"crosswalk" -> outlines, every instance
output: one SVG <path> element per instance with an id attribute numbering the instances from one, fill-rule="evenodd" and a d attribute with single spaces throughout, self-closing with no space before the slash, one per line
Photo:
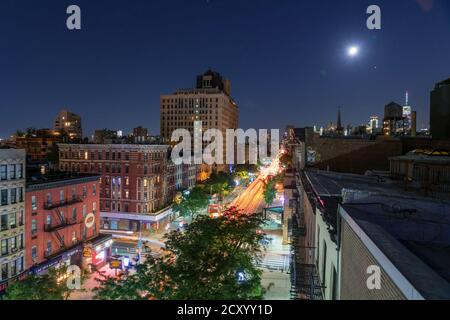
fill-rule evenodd
<path id="1" fill-rule="evenodd" d="M 272 271 L 278 271 L 285 272 L 289 270 L 289 256 L 287 255 L 267 254 L 262 260 L 259 264 L 260 267 L 265 268 Z"/>

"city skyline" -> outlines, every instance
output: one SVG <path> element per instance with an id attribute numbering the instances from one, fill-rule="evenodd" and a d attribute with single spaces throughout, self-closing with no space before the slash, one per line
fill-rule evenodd
<path id="1" fill-rule="evenodd" d="M 82 10 L 83 28 L 72 33 L 65 28 L 67 1 L 52 5 L 7 1 L 1 4 L 0 33 L 5 34 L 5 49 L 0 54 L 0 65 L 4 71 L 0 81 L 2 87 L 7 88 L 0 98 L 0 104 L 11 110 L 6 121 L 2 121 L 0 137 L 5 139 L 17 129 L 52 127 L 52 120 L 61 109 L 66 108 L 82 117 L 85 136 L 91 136 L 95 129 L 108 128 L 129 132 L 138 125 L 149 128 L 151 134 L 159 134 L 159 95 L 168 94 L 179 88 L 195 87 L 195 76 L 211 67 L 233 82 L 233 96 L 240 108 L 240 128 L 283 128 L 291 122 L 298 126 L 313 124 L 325 126 L 336 119 L 338 105 L 342 107 L 342 124 L 365 124 L 373 113 L 382 117 L 384 105 L 392 101 L 403 103 L 405 90 L 409 90 L 411 106 L 418 112 L 418 129 L 429 124 L 429 95 L 435 83 L 446 79 L 449 73 L 440 64 L 450 52 L 450 43 L 438 40 L 450 37 L 450 5 L 444 1 L 406 1 L 378 1 L 382 11 L 382 30 L 368 30 L 365 24 L 368 1 L 355 1 L 340 7 L 327 0 L 310 3 L 260 1 L 256 4 L 233 1 L 157 2 L 147 3 L 138 1 L 124 8 L 113 1 L 106 4 L 77 1 Z M 349 59 L 345 51 L 352 45 L 358 45 L 358 55 Z M 205 38 L 205 44 L 199 45 L 198 34 Z M 327 94 L 316 94 L 325 88 Z M 311 114 L 310 109 L 322 111 Z M 184 16 L 191 17 L 188 24 Z"/>

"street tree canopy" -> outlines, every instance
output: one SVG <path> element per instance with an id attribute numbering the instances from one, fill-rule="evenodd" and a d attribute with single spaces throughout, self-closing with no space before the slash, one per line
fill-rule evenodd
<path id="1" fill-rule="evenodd" d="M 64 276 L 67 272 L 67 268 L 61 268 L 57 270 L 51 268 L 47 274 L 41 275 L 30 274 L 23 280 L 13 282 L 6 290 L 5 300 L 66 300 L 69 298 L 71 291 L 64 280 L 58 281 L 58 279 Z"/>
<path id="2" fill-rule="evenodd" d="M 187 193 L 183 193 L 179 202 L 175 202 L 173 206 L 173 210 L 181 215 L 181 216 L 186 217 L 194 218 L 198 215 L 201 210 L 206 208 L 208 204 L 208 196 L 201 187 L 196 187 Z"/>
<path id="3" fill-rule="evenodd" d="M 150 257 L 146 262 L 139 266 L 135 274 L 122 276 L 118 278 L 105 278 L 100 281 L 100 286 L 95 289 L 97 299 L 131 299 L 200 300 L 257 299 L 262 297 L 261 283 L 261 272 L 255 265 L 261 258 L 264 248 L 262 244 L 265 236 L 259 230 L 264 221 L 260 215 L 244 215 L 233 207 L 225 212 L 223 216 L 215 219 L 203 216 L 196 218 L 183 233 L 175 231 L 167 235 L 166 252 L 158 258 Z"/>

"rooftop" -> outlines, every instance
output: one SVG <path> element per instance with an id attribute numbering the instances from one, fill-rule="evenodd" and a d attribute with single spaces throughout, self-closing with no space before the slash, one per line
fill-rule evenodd
<path id="1" fill-rule="evenodd" d="M 98 181 L 100 177 L 99 175 L 82 174 L 71 172 L 54 172 L 42 175 L 27 176 L 27 182 L 26 184 L 27 190 L 36 190 L 53 188 L 58 187 L 65 186 L 69 184 L 76 184 L 89 182 L 94 181 Z"/>
<path id="2" fill-rule="evenodd" d="M 311 170 L 306 171 L 306 176 L 317 196 L 324 197 L 340 197 L 344 189 L 364 190 L 370 192 L 387 193 L 385 192 L 402 194 L 404 192 L 395 185 L 388 179 L 378 176 L 367 176 L 352 174 L 331 172 Z"/>
<path id="3" fill-rule="evenodd" d="M 424 163 L 443 164 L 450 165 L 450 152 L 446 150 L 434 149 L 417 149 L 410 152 L 405 155 L 390 158 L 390 160 L 396 160 L 411 161 Z"/>
<path id="4" fill-rule="evenodd" d="M 450 202 L 419 198 L 403 198 L 392 195 L 390 196 L 370 195 L 341 205 L 346 213 L 352 218 L 398 270 L 425 299 L 450 299 Z"/>

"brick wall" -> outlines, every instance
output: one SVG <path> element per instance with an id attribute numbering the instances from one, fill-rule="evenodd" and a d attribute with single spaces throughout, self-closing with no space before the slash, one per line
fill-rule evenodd
<path id="1" fill-rule="evenodd" d="M 341 285 L 340 300 L 405 300 L 404 296 L 384 270 L 380 266 L 381 270 L 381 290 L 369 290 L 367 287 L 367 280 L 369 276 L 367 273 L 367 268 L 372 265 L 378 265 L 378 262 L 368 250 L 360 239 L 347 223 L 343 220 L 341 235 Z"/>

